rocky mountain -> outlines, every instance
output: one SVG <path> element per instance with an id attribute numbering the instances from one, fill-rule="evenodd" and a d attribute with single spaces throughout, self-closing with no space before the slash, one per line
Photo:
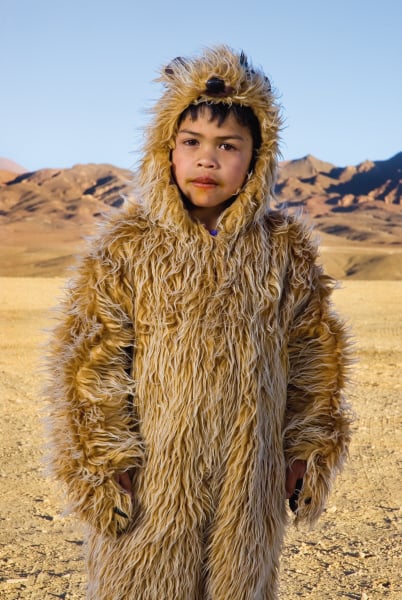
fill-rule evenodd
<path id="1" fill-rule="evenodd" d="M 356 166 L 338 167 L 329 163 L 323 162 L 309 155 L 301 159 L 281 163 L 277 189 L 278 195 L 282 198 L 292 201 L 302 200 L 308 201 L 317 196 L 324 194 L 328 205 L 334 207 L 348 207 L 372 201 L 380 201 L 386 205 L 401 204 L 402 194 L 402 152 L 387 160 L 374 162 L 368 160 Z"/>
<path id="2" fill-rule="evenodd" d="M 402 243 L 402 152 L 387 160 L 381 161 L 366 161 L 356 166 L 339 167 L 319 160 L 310 155 L 300 159 L 281 163 L 276 191 L 279 203 L 293 210 L 301 210 L 311 217 L 320 231 L 340 236 L 351 240 L 370 241 L 374 243 Z"/>
<path id="3" fill-rule="evenodd" d="M 96 164 L 75 165 L 70 169 L 45 169 L 30 173 L 24 173 L 0 185 L 0 214 L 7 223 L 22 221 L 28 217 L 31 221 L 42 221 L 47 220 L 62 225 L 63 221 L 73 220 L 77 223 L 85 224 L 95 219 L 103 212 L 107 211 L 111 206 L 118 207 L 124 202 L 124 194 L 128 193 L 131 172 L 109 165 Z"/>
<path id="4" fill-rule="evenodd" d="M 9 176 L 0 180 L 0 223 L 3 240 L 0 244 L 0 273 L 41 272 L 57 274 L 57 267 L 63 268 L 69 263 L 81 237 L 93 231 L 96 223 L 102 219 L 102 214 L 122 204 L 131 193 L 131 172 L 111 165 L 99 164 L 75 165 L 70 169 L 46 169 L 18 174 L 7 171 Z M 394 254 L 402 252 L 402 152 L 386 161 L 366 161 L 356 166 L 339 167 L 310 156 L 281 163 L 276 190 L 278 205 L 304 214 L 321 234 L 323 244 L 333 249 L 352 245 L 354 254 L 367 252 L 367 247 L 381 249 L 381 268 L 392 261 L 402 279 L 402 266 L 398 267 L 401 257 Z M 357 269 L 356 260 L 349 263 L 342 258 L 341 275 L 353 275 Z M 24 256 L 22 269 L 14 271 L 12 253 L 16 248 Z"/>
<path id="5" fill-rule="evenodd" d="M 303 207 L 312 217 L 332 213 L 349 213 L 362 208 L 367 209 L 370 203 L 375 202 L 377 207 L 395 213 L 399 212 L 402 196 L 402 152 L 386 161 L 366 161 L 356 166 L 338 167 L 309 155 L 303 158 L 281 163 L 276 190 L 278 203 L 292 208 Z M 53 215 L 66 219 L 86 217 L 91 213 L 94 218 L 104 210 L 103 203 L 107 206 L 119 206 L 130 192 L 131 172 L 111 165 L 89 164 L 75 166 L 70 169 L 45 169 L 30 173 L 24 172 L 16 176 L 14 171 L 11 177 L 0 186 L 0 214 L 8 219 L 19 220 L 37 211 L 44 215 Z M 14 164 L 16 168 L 22 169 L 10 161 L 0 158 L 0 167 Z"/>

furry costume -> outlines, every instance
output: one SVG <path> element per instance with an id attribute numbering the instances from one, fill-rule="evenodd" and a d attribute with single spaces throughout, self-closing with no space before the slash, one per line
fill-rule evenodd
<path id="1" fill-rule="evenodd" d="M 333 312 L 329 299 L 333 283 L 316 264 L 316 248 L 306 228 L 297 220 L 269 209 L 277 164 L 279 116 L 268 78 L 226 47 L 218 47 L 193 60 L 176 59 L 161 75 L 166 88 L 150 127 L 138 180 L 138 198 L 110 221 L 80 265 L 65 302 L 62 319 L 53 336 L 51 354 L 50 418 L 51 464 L 54 476 L 66 483 L 71 507 L 89 525 L 88 540 L 89 598 L 99 600 L 270 600 L 276 598 L 277 568 L 286 519 L 285 494 L 285 465 L 299 458 L 309 462 L 295 520 L 313 523 L 322 512 L 333 478 L 345 459 L 350 435 L 350 418 L 342 396 L 348 360 L 347 343 L 344 326 Z M 190 103 L 205 101 L 232 102 L 251 106 L 261 125 L 262 143 L 253 173 L 233 204 L 220 215 L 217 238 L 190 217 L 171 178 L 170 154 L 179 116 Z M 134 468 L 134 506 L 114 479 L 114 473 Z M 207 80 L 223 79 L 224 92 L 205 89 Z"/>

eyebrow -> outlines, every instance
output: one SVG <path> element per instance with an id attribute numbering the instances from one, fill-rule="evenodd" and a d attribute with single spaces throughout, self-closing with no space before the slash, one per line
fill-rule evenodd
<path id="1" fill-rule="evenodd" d="M 215 138 L 218 140 L 225 140 L 232 139 L 242 141 L 246 140 L 243 136 L 236 134 L 228 134 L 230 135 L 218 136 Z M 196 137 L 204 137 L 202 133 L 200 133 L 185 129 L 182 129 L 178 131 L 178 135 L 184 133 L 182 134 L 190 135 Z"/>

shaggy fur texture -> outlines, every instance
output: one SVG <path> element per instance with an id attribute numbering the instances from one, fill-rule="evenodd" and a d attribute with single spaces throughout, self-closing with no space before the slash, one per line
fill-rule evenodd
<path id="1" fill-rule="evenodd" d="M 280 119 L 268 80 L 227 47 L 218 47 L 193 60 L 176 59 L 162 75 L 167 90 L 155 109 L 137 182 L 138 198 L 110 221 L 83 260 L 68 290 L 60 322 L 51 341 L 51 384 L 49 389 L 50 457 L 53 474 L 66 484 L 71 507 L 88 525 L 89 598 L 95 600 L 271 600 L 276 598 L 278 563 L 285 523 L 285 465 L 299 458 L 309 462 L 296 519 L 313 523 L 322 512 L 332 481 L 345 460 L 350 434 L 350 417 L 342 395 L 348 362 L 347 341 L 343 324 L 333 312 L 329 298 L 334 283 L 316 264 L 316 248 L 306 228 L 299 221 L 269 209 L 277 162 Z M 260 121 L 263 141 L 253 175 L 230 208 L 220 216 L 217 237 L 211 237 L 204 227 L 191 219 L 171 178 L 169 156 L 180 113 L 192 102 L 206 101 L 250 104 Z M 113 479 L 114 472 L 133 469 L 134 506 Z M 213 76 L 223 78 L 231 96 L 207 98 L 205 82 Z"/>

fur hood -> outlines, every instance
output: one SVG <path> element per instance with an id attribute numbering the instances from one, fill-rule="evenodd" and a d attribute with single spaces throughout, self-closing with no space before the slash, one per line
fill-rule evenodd
<path id="1" fill-rule="evenodd" d="M 191 231 L 194 236 L 194 225 L 183 206 L 178 188 L 172 180 L 170 154 L 173 148 L 179 117 L 189 105 L 201 103 L 217 103 L 236 104 L 251 107 L 260 124 L 262 141 L 253 172 L 232 206 L 222 214 L 219 225 L 220 231 L 232 234 L 251 221 L 257 220 L 268 211 L 270 199 L 273 195 L 278 159 L 278 135 L 281 124 L 279 109 L 269 80 L 262 72 L 251 65 L 244 53 L 236 53 L 226 46 L 219 46 L 207 50 L 197 58 L 176 58 L 162 70 L 159 80 L 167 89 L 153 109 L 154 118 L 148 128 L 142 161 L 138 176 L 138 193 L 153 219 L 163 225 Z"/>

